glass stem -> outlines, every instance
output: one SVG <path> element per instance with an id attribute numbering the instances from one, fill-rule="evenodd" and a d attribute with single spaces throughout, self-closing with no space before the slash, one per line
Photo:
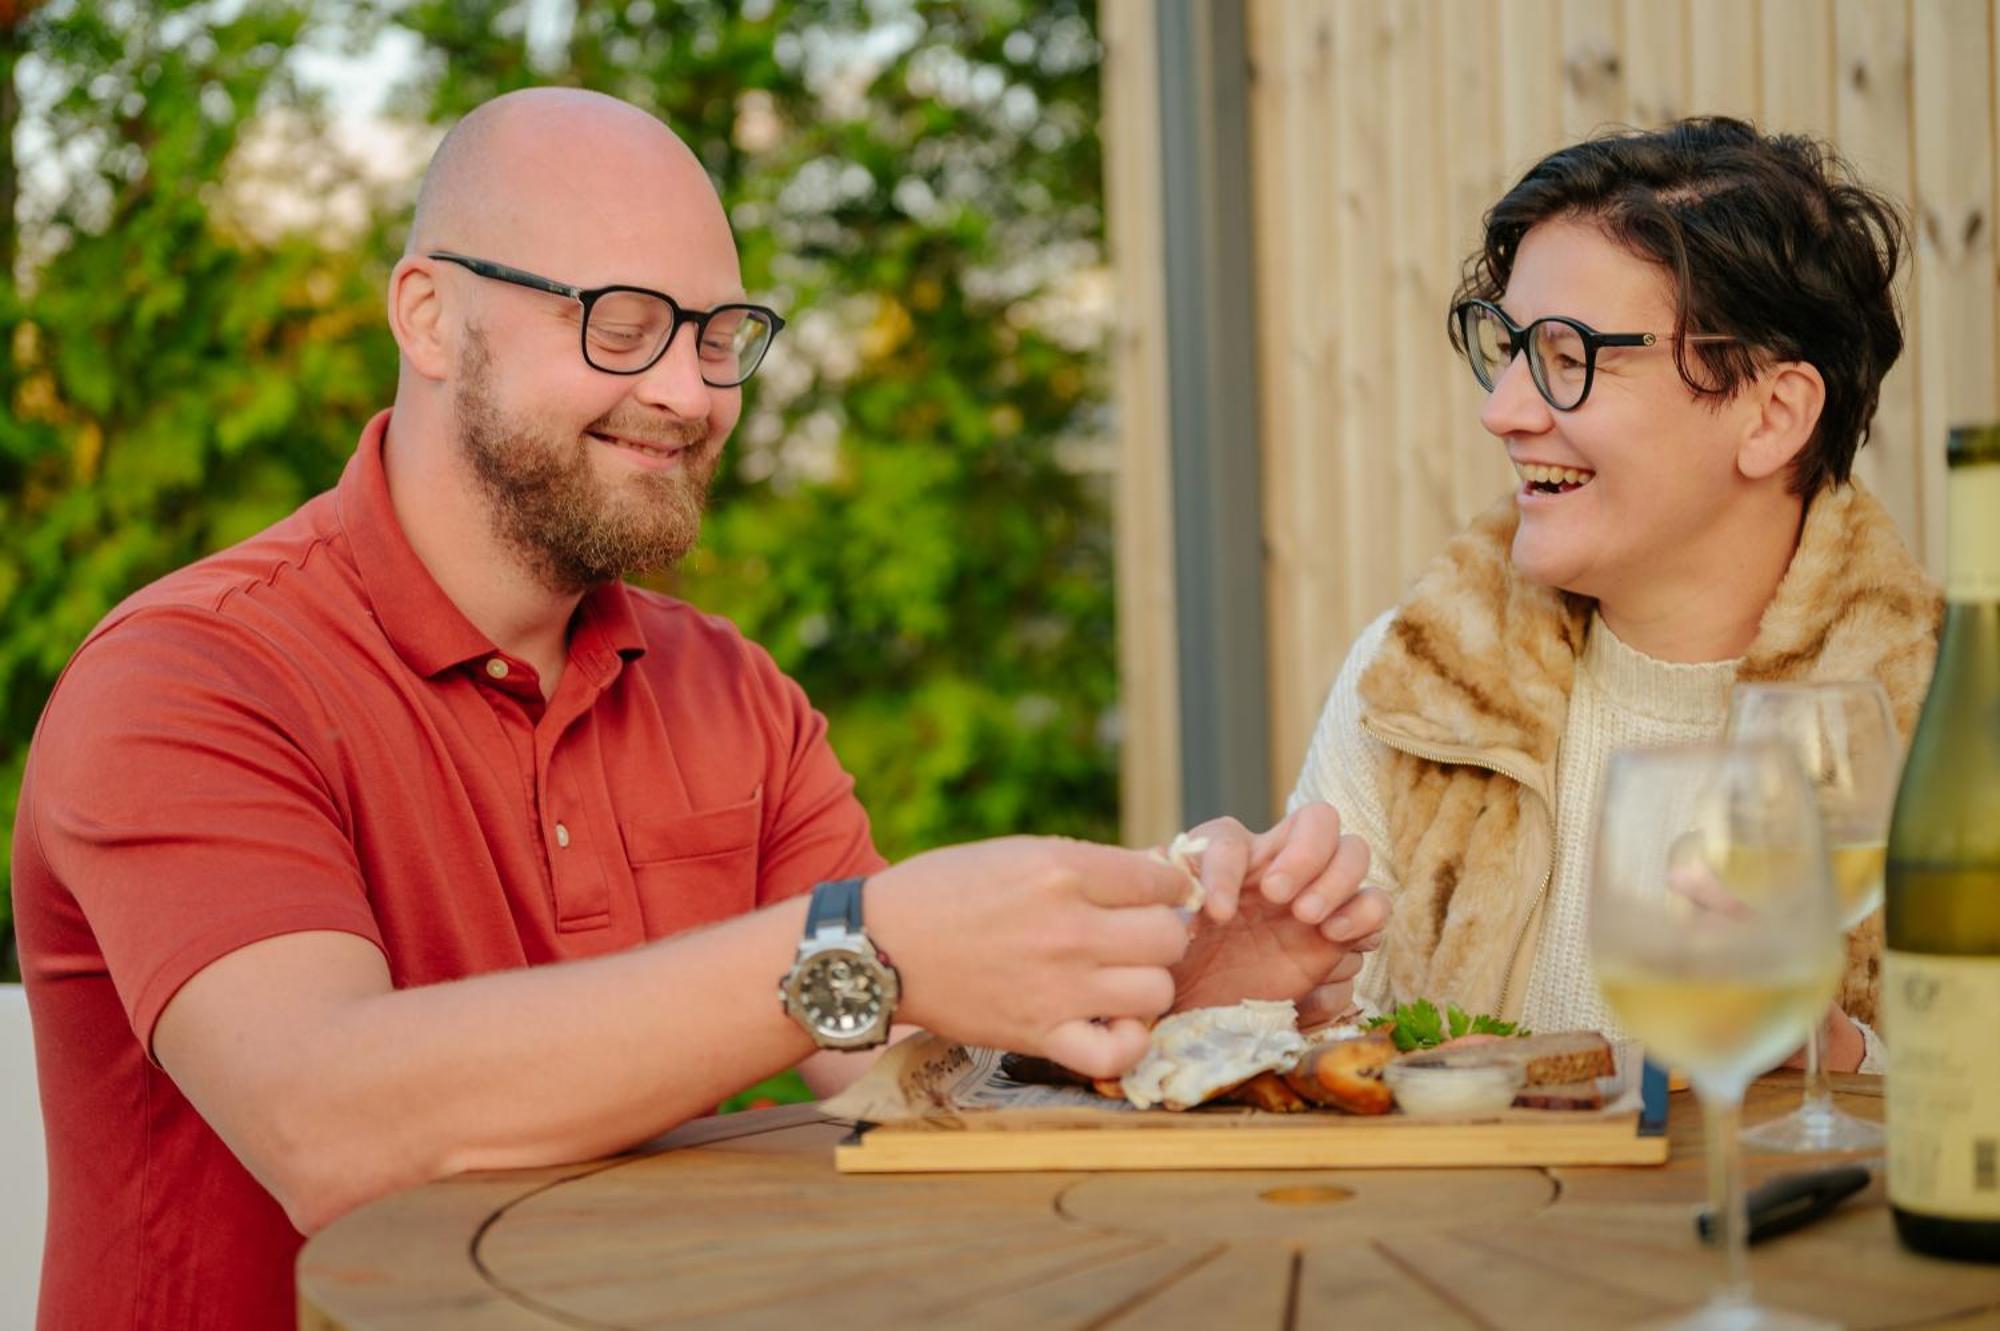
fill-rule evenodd
<path id="1" fill-rule="evenodd" d="M 1710 1212 L 1719 1226 L 1720 1244 L 1725 1254 L 1725 1279 L 1711 1294 L 1711 1302 L 1744 1305 L 1752 1302 L 1747 1260 L 1747 1217 L 1738 1136 L 1742 1088 L 1716 1089 L 1697 1086 L 1704 1111 L 1704 1134 L 1708 1171 Z"/>
<path id="2" fill-rule="evenodd" d="M 1806 1061 L 1803 1105 L 1801 1112 L 1807 1116 L 1817 1118 L 1829 1117 L 1835 1112 L 1826 1060 L 1828 1028 L 1825 1020 L 1815 1024 L 1806 1046 Z"/>

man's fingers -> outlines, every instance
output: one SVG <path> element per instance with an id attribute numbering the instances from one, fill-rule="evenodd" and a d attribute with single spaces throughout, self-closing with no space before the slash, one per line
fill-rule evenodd
<path id="1" fill-rule="evenodd" d="M 1150 1032 L 1146 1024 L 1132 1018 L 1121 1018 L 1107 1023 L 1096 1023 L 1086 1019 L 1077 1019 L 1065 1022 L 1050 1031 L 1044 1040 L 1042 1053 L 1047 1057 L 1091 1078 L 1107 1078 L 1121 1076 L 1139 1062 L 1150 1046 Z"/>
<path id="2" fill-rule="evenodd" d="M 1286 904 L 1323 877 L 1340 839 L 1340 818 L 1331 805 L 1319 801 L 1302 805 L 1256 840 L 1257 854 L 1252 857 L 1251 872 L 1257 877 L 1260 891 L 1272 904 Z M 1328 902 L 1329 909 L 1338 902 Z"/>
<path id="3" fill-rule="evenodd" d="M 1175 984 L 1171 973 L 1162 967 L 1144 966 L 1103 967 L 1092 975 L 1087 985 L 1091 1009 L 1101 1016 L 1111 1018 L 1137 1018 L 1149 1023 L 1169 1010 L 1175 997 Z"/>
<path id="4" fill-rule="evenodd" d="M 1187 876 L 1181 869 L 1165 864 L 1144 852 L 1080 842 L 1063 844 L 1058 869 L 1079 887 L 1085 899 L 1098 906 L 1181 906 L 1191 893 Z"/>
<path id="5" fill-rule="evenodd" d="M 1179 915 L 1171 909 L 1155 906 L 1107 909 L 1094 912 L 1088 944 L 1091 958 L 1102 965 L 1166 967 L 1181 961 L 1189 946 L 1189 931 Z"/>

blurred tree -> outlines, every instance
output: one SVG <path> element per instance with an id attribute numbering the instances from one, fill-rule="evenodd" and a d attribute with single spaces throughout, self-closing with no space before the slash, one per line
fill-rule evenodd
<path id="1" fill-rule="evenodd" d="M 394 23 L 420 39 L 424 55 L 391 110 L 442 125 L 496 92 L 540 82 L 596 87 L 657 111 L 686 137 L 714 175 L 737 229 L 746 281 L 793 321 L 751 389 L 699 550 L 663 586 L 736 620 L 825 708 L 886 854 L 1018 830 L 1115 835 L 1115 667 L 1106 491 L 1091 450 L 1103 433 L 1105 305 L 1098 144 L 1098 54 L 1089 0 L 795 0 L 791 4 L 577 0 L 565 31 L 540 30 L 520 2 L 418 0 L 344 12 L 355 33 Z M 300 30 L 296 5 L 54 5 L 28 22 L 27 46 L 75 90 L 60 122 L 107 145 L 90 172 L 109 211 L 74 205 L 47 225 L 64 238 L 9 297 L 17 409 L 0 446 L 7 542 L 0 549 L 0 675 L 7 701 L 0 741 L 7 823 L 25 741 L 55 671 L 87 627 L 125 591 L 280 514 L 333 477 L 367 411 L 388 400 L 394 367 L 375 294 L 403 216 L 387 215 L 351 244 L 330 248 L 321 237 L 252 242 L 210 206 L 233 142 L 258 99 L 309 120 L 314 111 L 278 58 Z"/>
<path id="2" fill-rule="evenodd" d="M 284 64 L 305 23 L 300 5 L 276 0 L 152 3 L 135 0 L 55 0 L 10 26 L 8 143 L 28 145 L 5 247 L 14 261 L 0 283 L 0 346 L 8 408 L 0 417 L 0 839 L 8 853 L 28 738 L 58 671 L 89 628 L 123 596 L 162 574 L 266 526 L 336 478 L 359 421 L 384 400 L 394 377 L 394 352 L 379 319 L 379 243 L 332 247 L 305 233 L 260 241 L 218 190 L 252 115 L 314 117 Z"/>
<path id="3" fill-rule="evenodd" d="M 1073 465 L 1081 444 L 1102 433 L 1101 195 L 1097 49 L 1091 3 L 802 1 L 757 5 L 708 0 L 577 4 L 568 32 L 533 41 L 521 6 L 501 0 L 427 0 L 397 13 L 439 56 L 401 102 L 405 111 L 447 121 L 496 93 L 535 82 L 571 83 L 616 94 L 658 111 L 688 139 L 716 179 L 736 226 L 749 289 L 769 293 L 794 321 L 753 390 L 700 550 L 671 581 L 676 592 L 726 614 L 768 647 L 831 716 L 835 743 L 856 775 L 885 853 L 1028 828 L 1107 838 L 1115 832 L 1115 780 L 1108 723 L 1116 689 L 1108 528 L 1102 484 Z"/>

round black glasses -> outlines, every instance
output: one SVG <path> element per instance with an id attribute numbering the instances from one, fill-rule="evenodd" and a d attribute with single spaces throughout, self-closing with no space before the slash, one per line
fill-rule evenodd
<path id="1" fill-rule="evenodd" d="M 1510 361 L 1525 350 L 1531 378 L 1543 400 L 1559 412 L 1577 409 L 1587 397 L 1593 383 L 1598 350 L 1605 347 L 1650 347 L 1673 338 L 1649 333 L 1601 333 L 1578 320 L 1564 316 L 1547 316 L 1518 327 L 1492 302 L 1475 299 L 1462 302 L 1451 311 L 1459 343 L 1480 385 L 1491 393 Z M 1731 334 L 1689 334 L 1683 339 L 1688 342 L 1735 341 Z"/>
<path id="2" fill-rule="evenodd" d="M 744 303 L 724 304 L 705 311 L 685 309 L 663 292 L 621 284 L 583 290 L 503 264 L 447 251 L 435 251 L 426 257 L 457 264 L 480 276 L 577 300 L 581 306 L 580 335 L 583 357 L 591 367 L 610 374 L 637 375 L 651 368 L 667 351 L 683 324 L 694 325 L 703 382 L 712 387 L 725 388 L 741 385 L 755 372 L 785 320 L 767 307 Z"/>

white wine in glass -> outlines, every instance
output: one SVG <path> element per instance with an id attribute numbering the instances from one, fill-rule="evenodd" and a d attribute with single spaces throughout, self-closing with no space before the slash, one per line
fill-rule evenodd
<path id="1" fill-rule="evenodd" d="M 1616 752 L 1608 765 L 1591 870 L 1590 934 L 1593 965 L 1607 1004 L 1621 1025 L 1658 1060 L 1686 1070 L 1703 1105 L 1712 1215 L 1719 1217 L 1725 1269 L 1707 1303 L 1669 1325 L 1687 1331 L 1808 1331 L 1828 1323 L 1754 1302 L 1749 1279 L 1737 1128 L 1743 1094 L 1750 1080 L 1800 1044 L 1833 997 L 1844 958 L 1842 932 L 1821 822 L 1812 787 L 1788 745 L 1761 741 Z"/>
<path id="2" fill-rule="evenodd" d="M 1843 931 L 1857 927 L 1880 907 L 1883 893 L 1887 831 L 1901 768 L 1902 746 L 1886 695 L 1877 681 L 1741 684 L 1732 692 L 1729 734 L 1734 739 L 1768 738 L 1788 745 L 1797 756 L 1815 790 L 1824 821 Z M 1824 1025 L 1816 1020 L 1806 1044 L 1807 1064 L 1803 1102 L 1796 1111 L 1744 1133 L 1745 1144 L 1759 1150 L 1783 1152 L 1866 1151 L 1884 1148 L 1882 1128 L 1845 1113 L 1835 1105 L 1827 1075 Z"/>
<path id="3" fill-rule="evenodd" d="M 1882 904 L 1886 864 L 1886 840 L 1858 840 L 1850 843 L 1831 845 L 1829 853 L 1836 892 L 1841 911 L 1843 929 L 1851 930 L 1861 924 Z"/>

